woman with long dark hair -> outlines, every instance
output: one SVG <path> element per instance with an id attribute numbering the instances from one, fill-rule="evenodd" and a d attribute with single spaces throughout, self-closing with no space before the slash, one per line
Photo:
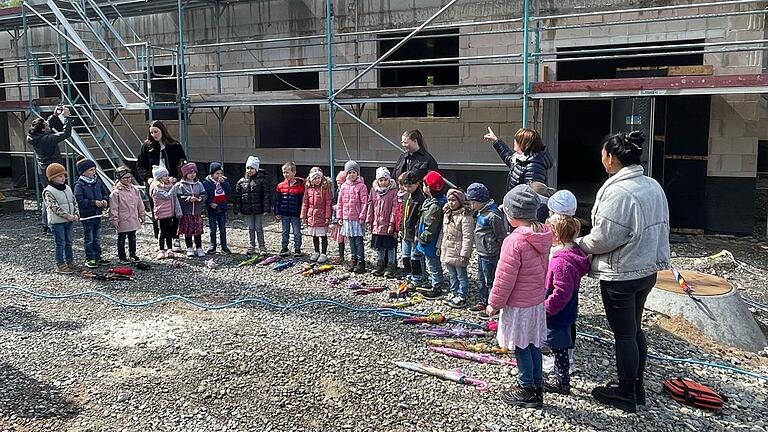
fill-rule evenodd
<path id="1" fill-rule="evenodd" d="M 535 181 L 547 184 L 547 170 L 553 166 L 553 162 L 539 134 L 536 130 L 528 128 L 521 128 L 514 134 L 514 145 L 512 149 L 502 140 L 497 137 L 489 126 L 488 132 L 483 138 L 491 142 L 504 163 L 510 168 L 507 180 L 507 191 L 521 184 L 528 184 Z"/>
<path id="2" fill-rule="evenodd" d="M 398 178 L 403 172 L 412 172 L 417 176 L 419 180 L 423 180 L 424 176 L 430 171 L 438 171 L 439 167 L 437 162 L 427 150 L 425 145 L 423 136 L 419 130 L 415 129 L 413 130 L 405 131 L 402 136 L 401 143 L 405 151 L 399 157 L 393 171 L 393 178 Z"/>
<path id="3" fill-rule="evenodd" d="M 637 405 L 645 405 L 644 374 L 647 355 L 646 338 L 641 326 L 641 320 L 647 296 L 655 284 L 658 271 L 670 266 L 669 223 L 669 211 L 665 193 L 657 181 L 645 175 L 640 163 L 645 139 L 641 131 L 627 134 L 619 133 L 607 136 L 601 141 L 601 161 L 609 177 L 598 191 L 591 214 L 592 228 L 589 234 L 575 241 L 579 247 L 591 256 L 591 276 L 599 279 L 606 317 L 614 336 L 619 385 L 611 384 L 594 388 L 592 394 L 599 402 L 629 412 L 636 412 Z"/>

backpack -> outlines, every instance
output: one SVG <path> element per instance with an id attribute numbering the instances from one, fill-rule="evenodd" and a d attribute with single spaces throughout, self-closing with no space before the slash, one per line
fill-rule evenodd
<path id="1" fill-rule="evenodd" d="M 724 403 L 727 399 L 725 396 L 704 385 L 700 384 L 689 379 L 678 378 L 663 381 L 663 390 L 670 395 L 673 399 L 682 404 L 704 409 L 712 410 L 721 413 L 723 408 Z"/>

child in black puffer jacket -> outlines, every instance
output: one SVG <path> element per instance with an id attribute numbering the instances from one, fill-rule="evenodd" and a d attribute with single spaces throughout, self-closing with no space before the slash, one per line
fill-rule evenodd
<path id="1" fill-rule="evenodd" d="M 255 156 L 249 156 L 246 163 L 246 170 L 244 176 L 236 183 L 235 194 L 232 201 L 234 214 L 241 213 L 245 218 L 249 228 L 250 249 L 248 253 L 254 253 L 256 249 L 256 239 L 258 239 L 258 246 L 261 253 L 267 253 L 263 227 L 263 215 L 271 211 L 273 203 L 274 191 L 272 180 L 268 172 L 260 168 L 260 159 Z"/>

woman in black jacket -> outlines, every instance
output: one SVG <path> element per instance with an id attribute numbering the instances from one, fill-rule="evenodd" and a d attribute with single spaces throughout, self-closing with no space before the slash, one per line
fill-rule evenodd
<path id="1" fill-rule="evenodd" d="M 538 132 L 528 128 L 520 128 L 514 135 L 514 151 L 502 140 L 497 137 L 489 126 L 488 133 L 483 137 L 488 141 L 492 142 L 495 149 L 503 161 L 510 169 L 507 181 L 507 192 L 518 185 L 536 181 L 547 184 L 547 170 L 553 166 L 553 162 L 542 141 Z"/>
<path id="2" fill-rule="evenodd" d="M 405 151 L 399 157 L 393 171 L 393 178 L 398 178 L 404 172 L 412 172 L 417 176 L 419 180 L 423 180 L 424 176 L 430 171 L 438 171 L 438 164 L 431 154 L 427 152 L 422 135 L 419 130 L 411 130 L 403 133 L 401 142 Z"/>

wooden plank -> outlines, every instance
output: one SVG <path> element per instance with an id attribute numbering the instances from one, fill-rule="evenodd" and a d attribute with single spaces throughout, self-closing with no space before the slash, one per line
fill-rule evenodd
<path id="1" fill-rule="evenodd" d="M 698 65 L 694 66 L 669 66 L 667 76 L 712 76 L 714 73 L 714 67 L 711 65 Z"/>
<path id="2" fill-rule="evenodd" d="M 700 76 L 691 77 L 689 76 L 669 77 L 606 79 L 560 81 L 545 83 L 535 83 L 533 87 L 535 93 L 586 92 L 632 91 L 645 90 L 694 89 L 721 88 L 758 87 L 768 86 L 768 74 L 742 74 L 740 75 Z"/>
<path id="3" fill-rule="evenodd" d="M 693 289 L 696 296 L 710 296 L 726 294 L 732 290 L 730 283 L 726 280 L 720 277 L 695 271 L 680 270 L 680 273 Z M 670 270 L 657 272 L 657 280 L 655 288 L 674 293 L 684 294 L 682 290 Z"/>

